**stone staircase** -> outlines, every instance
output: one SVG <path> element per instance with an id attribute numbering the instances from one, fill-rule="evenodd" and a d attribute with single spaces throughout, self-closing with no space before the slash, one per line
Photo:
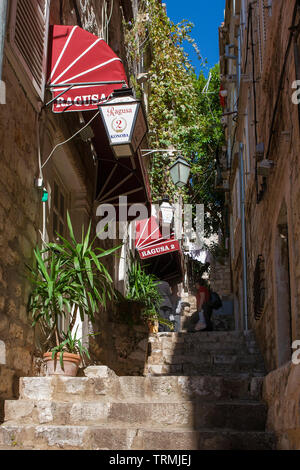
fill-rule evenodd
<path id="1" fill-rule="evenodd" d="M 97 377 L 75 378 L 60 377 L 26 378 L 20 379 L 20 399 L 16 401 L 7 401 L 5 408 L 5 422 L 0 429 L 0 445 L 16 448 L 49 449 L 132 450 L 190 450 L 201 449 L 214 450 L 223 449 L 238 450 L 271 449 L 274 444 L 272 435 L 265 432 L 266 409 L 260 401 L 260 391 L 261 379 L 248 377 L 221 377 L 201 376 L 185 377 L 177 376 L 155 377 L 114 377 L 101 378 Z"/>
<path id="2" fill-rule="evenodd" d="M 71 378 L 58 376 L 26 378 L 20 379 L 20 399 L 5 402 L 5 422 L 0 428 L 0 448 L 29 449 L 142 450 L 275 450 L 275 440 L 273 434 L 265 431 L 267 408 L 261 400 L 264 367 L 252 332 L 233 332 L 165 333 L 154 334 L 149 337 L 148 357 L 144 377 L 133 376 L 119 377 L 104 366 L 92 366 L 85 370 L 86 377 Z"/>
<path id="3" fill-rule="evenodd" d="M 206 332 L 188 333 L 184 332 L 174 333 L 160 333 L 157 335 L 151 335 L 149 339 L 148 352 L 149 355 L 145 370 L 145 375 L 181 375 L 185 376 L 204 375 L 208 375 L 219 376 L 237 374 L 241 375 L 250 374 L 253 376 L 265 376 L 265 371 L 264 364 L 260 353 L 257 347 L 253 333 L 252 331 L 246 332 L 233 331 L 229 332 Z"/>

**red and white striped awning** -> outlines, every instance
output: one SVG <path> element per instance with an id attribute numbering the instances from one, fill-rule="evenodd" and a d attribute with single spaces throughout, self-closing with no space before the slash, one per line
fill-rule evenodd
<path id="1" fill-rule="evenodd" d="M 143 220 L 136 222 L 136 237 L 135 246 L 139 253 L 141 259 L 145 259 L 167 254 L 174 252 L 180 251 L 179 241 L 175 239 L 174 234 L 169 238 L 164 238 L 160 230 L 156 217 L 153 216 L 148 219 Z"/>
<path id="2" fill-rule="evenodd" d="M 99 103 L 107 100 L 114 90 L 122 87 L 122 83 L 127 83 L 127 77 L 121 60 L 103 40 L 77 26 L 53 25 L 50 30 L 49 59 L 49 77 L 48 84 L 51 88 L 53 98 L 57 98 L 53 105 L 53 112 L 57 113 L 75 111 L 84 111 L 97 110 Z M 98 86 L 97 82 L 118 82 Z M 70 84 L 76 84 L 71 89 Z M 58 97 L 63 91 L 65 93 Z"/>

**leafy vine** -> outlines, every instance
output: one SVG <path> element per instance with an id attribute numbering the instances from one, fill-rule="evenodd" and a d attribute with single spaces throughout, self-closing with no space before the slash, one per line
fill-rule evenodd
<path id="1" fill-rule="evenodd" d="M 224 139 L 220 118 L 222 114 L 218 96 L 220 85 L 218 65 L 211 72 L 208 84 L 203 72 L 197 77 L 184 47 L 185 40 L 192 44 L 204 66 L 205 65 L 195 41 L 191 38 L 192 24 L 185 19 L 176 25 L 169 19 L 163 6 L 158 0 L 141 0 L 140 9 L 135 22 L 125 24 L 125 38 L 132 83 L 138 96 L 145 98 L 150 131 L 149 143 L 153 149 L 176 149 L 188 160 L 192 167 L 189 185 L 179 191 L 172 183 L 168 169 L 173 161 L 169 153 L 153 153 L 149 172 L 153 199 L 159 200 L 166 193 L 175 201 L 180 194 L 185 202 L 196 203 L 204 203 L 206 208 L 206 234 L 217 231 L 222 219 L 223 195 L 215 192 L 214 186 L 215 166 L 215 157 Z M 147 73 L 147 81 L 142 85 L 135 79 L 141 71 Z M 202 93 L 206 86 L 208 93 Z"/>

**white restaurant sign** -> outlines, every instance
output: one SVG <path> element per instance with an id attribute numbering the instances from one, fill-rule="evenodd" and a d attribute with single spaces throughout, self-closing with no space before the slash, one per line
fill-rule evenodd
<path id="1" fill-rule="evenodd" d="M 115 153 L 118 153 L 118 149 L 124 149 L 119 151 L 119 156 L 126 156 L 135 153 L 147 131 L 147 125 L 140 100 L 139 102 L 131 96 L 127 96 L 123 97 L 117 97 L 104 104 L 100 105 L 99 107 L 110 143 L 113 148 Z"/>
<path id="2" fill-rule="evenodd" d="M 135 123 L 138 107 L 138 103 L 128 103 L 105 106 L 102 107 L 103 111 L 103 115 L 104 121 L 108 131 L 112 145 L 122 144 L 131 142 L 132 134 L 133 127 Z"/>

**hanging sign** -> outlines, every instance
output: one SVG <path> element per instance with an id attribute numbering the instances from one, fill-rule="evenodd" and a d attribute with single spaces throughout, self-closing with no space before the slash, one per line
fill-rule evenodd
<path id="1" fill-rule="evenodd" d="M 135 123 L 139 104 L 137 103 L 125 103 L 121 104 L 106 106 L 102 107 L 103 111 L 103 117 L 110 139 L 112 145 L 124 143 L 128 143 L 131 139 L 133 127 Z"/>
<path id="2" fill-rule="evenodd" d="M 180 249 L 178 240 L 171 240 L 156 244 L 151 247 L 144 248 L 138 250 L 141 259 L 145 259 L 170 253 L 172 252 L 179 251 Z"/>

